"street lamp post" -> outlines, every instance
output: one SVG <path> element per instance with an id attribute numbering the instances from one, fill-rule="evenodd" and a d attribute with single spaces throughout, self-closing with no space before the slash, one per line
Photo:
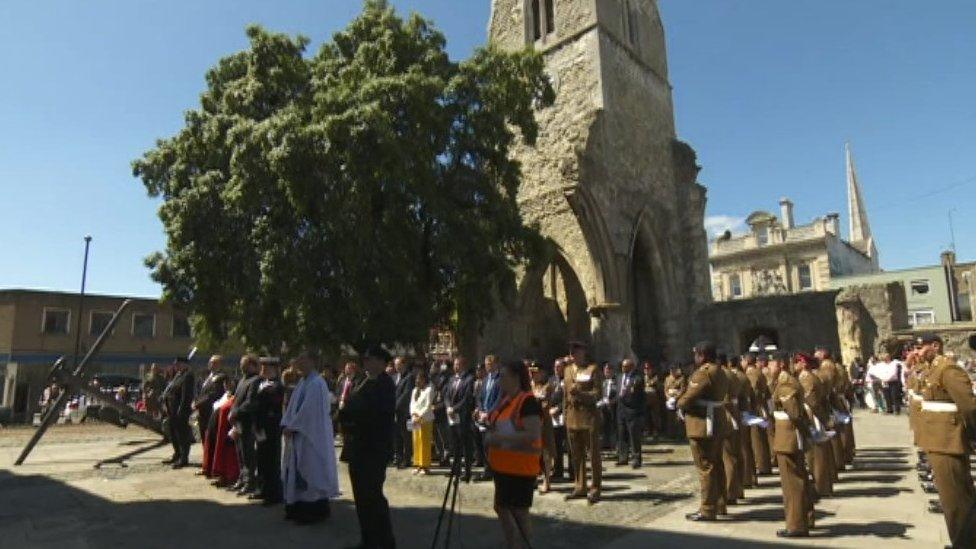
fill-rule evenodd
<path id="1" fill-rule="evenodd" d="M 82 320 L 84 305 L 87 270 L 90 243 L 92 238 L 89 234 L 84 237 L 85 243 L 85 248 L 80 295 L 79 294 L 78 317 L 76 323 L 76 334 L 73 357 L 72 356 L 73 366 L 77 366 L 80 348 Z"/>

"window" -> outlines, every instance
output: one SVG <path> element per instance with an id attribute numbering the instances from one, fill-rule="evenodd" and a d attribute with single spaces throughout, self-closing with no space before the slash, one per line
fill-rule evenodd
<path id="1" fill-rule="evenodd" d="M 812 270 L 810 264 L 803 264 L 798 267 L 799 286 L 801 290 L 808 290 L 813 288 L 812 277 Z"/>
<path id="2" fill-rule="evenodd" d="M 555 32 L 553 0 L 532 0 L 532 12 L 533 40 L 538 41 Z"/>
<path id="3" fill-rule="evenodd" d="M 150 313 L 134 313 L 132 323 L 132 335 L 136 337 L 151 338 L 155 336 L 155 315 Z"/>
<path id="4" fill-rule="evenodd" d="M 190 324 L 186 316 L 181 314 L 174 314 L 173 319 L 173 323 L 172 336 L 175 338 L 187 338 L 191 337 L 191 329 Z"/>
<path id="5" fill-rule="evenodd" d="M 99 336 L 103 332 L 110 322 L 114 314 L 110 312 L 100 311 L 92 311 L 90 317 L 90 335 L 95 336 Z"/>
<path id="6" fill-rule="evenodd" d="M 70 317 L 70 311 L 67 309 L 53 308 L 44 308 L 42 323 L 42 331 L 44 334 L 57 335 L 65 335 L 69 333 Z"/>
<path id="7" fill-rule="evenodd" d="M 739 274 L 734 274 L 729 277 L 730 292 L 733 298 L 741 297 L 743 292 L 742 291 L 741 278 Z"/>
<path id="8" fill-rule="evenodd" d="M 929 291 L 929 280 L 912 280 L 910 286 L 912 291 L 912 295 L 926 295 Z"/>
<path id="9" fill-rule="evenodd" d="M 933 310 L 929 309 L 930 310 L 925 310 L 909 311 L 909 321 L 910 325 L 915 326 L 927 324 L 935 324 L 935 315 Z"/>
<path id="10" fill-rule="evenodd" d="M 769 240 L 769 231 L 768 227 L 761 227 L 757 229 L 757 242 L 759 246 L 764 246 L 768 244 Z"/>

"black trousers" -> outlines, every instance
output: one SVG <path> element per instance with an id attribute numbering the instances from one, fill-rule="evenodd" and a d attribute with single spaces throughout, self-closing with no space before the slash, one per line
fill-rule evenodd
<path id="1" fill-rule="evenodd" d="M 568 462 L 564 468 L 564 456 L 568 456 L 567 435 L 567 431 L 565 426 L 554 427 L 555 455 L 553 475 L 558 478 L 563 476 L 564 471 L 568 471 L 571 479 L 573 478 L 573 469 L 571 457 L 568 458 Z"/>
<path id="2" fill-rule="evenodd" d="M 256 452 L 258 487 L 259 494 L 267 501 L 276 502 L 282 500 L 281 468 L 280 464 L 281 450 L 281 438 L 280 427 L 265 430 L 266 438 L 256 444 Z"/>
<path id="3" fill-rule="evenodd" d="M 472 422 L 462 422 L 456 425 L 450 426 L 451 438 L 451 452 L 455 466 L 461 458 L 463 453 L 465 475 L 469 477 L 471 473 L 474 450 L 474 446 L 472 428 Z"/>
<path id="4" fill-rule="evenodd" d="M 189 417 L 175 415 L 170 417 L 168 423 L 170 440 L 174 450 L 174 456 L 179 460 L 187 460 L 193 440 L 193 436 L 192 429 L 189 422 Z"/>
<path id="5" fill-rule="evenodd" d="M 603 422 L 602 427 L 602 449 L 613 449 L 617 447 L 616 410 L 609 407 L 600 408 Z"/>
<path id="6" fill-rule="evenodd" d="M 355 455 L 350 461 L 348 467 L 351 485 L 361 534 L 362 546 L 368 548 L 379 548 L 386 549 L 395 547 L 388 502 L 383 493 L 386 471 L 386 461 Z"/>
<path id="7" fill-rule="evenodd" d="M 487 463 L 486 450 L 484 443 L 484 433 L 479 430 L 476 424 L 472 423 L 471 428 L 472 438 L 474 445 L 474 461 L 477 466 L 482 466 Z"/>
<path id="8" fill-rule="evenodd" d="M 642 461 L 641 445 L 645 419 L 642 415 L 635 415 L 623 414 L 618 412 L 617 417 L 617 458 L 619 462 L 624 462 L 632 459 L 634 464 L 640 465 Z"/>
<path id="9" fill-rule="evenodd" d="M 395 415 L 396 426 L 394 431 L 394 460 L 397 466 L 409 467 L 412 463 L 412 438 L 411 433 L 407 428 L 407 424 L 410 419 L 409 411 L 397 411 Z"/>
<path id="10" fill-rule="evenodd" d="M 197 411 L 197 425 L 201 441 L 205 439 L 206 435 L 211 423 L 211 418 L 217 414 L 212 414 L 213 410 L 211 405 L 205 402 Z"/>
<path id="11" fill-rule="evenodd" d="M 237 423 L 240 433 L 240 437 L 236 442 L 235 448 L 238 456 L 240 471 L 239 481 L 250 487 L 255 487 L 256 465 L 256 443 L 253 430 L 249 423 Z"/>
<path id="12" fill-rule="evenodd" d="M 436 454 L 434 457 L 439 461 L 447 457 L 450 452 L 450 432 L 446 413 L 442 412 L 435 412 L 434 427 L 434 434 Z"/>
<path id="13" fill-rule="evenodd" d="M 884 397 L 887 404 L 887 413 L 900 414 L 902 402 L 902 387 L 900 382 L 889 382 L 883 389 Z"/>

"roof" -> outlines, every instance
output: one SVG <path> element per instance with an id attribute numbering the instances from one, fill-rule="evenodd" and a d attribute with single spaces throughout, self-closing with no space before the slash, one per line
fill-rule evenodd
<path id="1" fill-rule="evenodd" d="M 746 222 L 747 224 L 752 225 L 770 222 L 774 222 L 777 220 L 776 216 L 766 211 L 755 211 L 747 217 Z"/>
<path id="2" fill-rule="evenodd" d="M 78 292 L 56 290 L 40 289 L 12 288 L 0 288 L 0 298 L 8 296 L 58 296 L 62 297 L 71 296 L 79 296 Z M 120 300 L 129 299 L 137 301 L 151 301 L 156 303 L 160 303 L 160 297 L 131 296 L 104 294 L 86 293 L 86 298 L 93 298 L 116 299 Z"/>

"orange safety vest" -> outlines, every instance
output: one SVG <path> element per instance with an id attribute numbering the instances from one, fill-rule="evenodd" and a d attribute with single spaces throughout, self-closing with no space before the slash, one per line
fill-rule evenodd
<path id="1" fill-rule="evenodd" d="M 492 471 L 504 474 L 527 477 L 537 477 L 541 471 L 541 460 L 542 442 L 541 435 L 533 440 L 531 450 L 517 450 L 488 446 L 488 460 Z M 524 430 L 524 423 L 521 416 L 521 409 L 526 399 L 534 396 L 529 392 L 522 392 L 512 399 L 506 399 L 489 417 L 489 422 L 493 427 L 497 422 L 510 420 L 518 431 Z"/>

